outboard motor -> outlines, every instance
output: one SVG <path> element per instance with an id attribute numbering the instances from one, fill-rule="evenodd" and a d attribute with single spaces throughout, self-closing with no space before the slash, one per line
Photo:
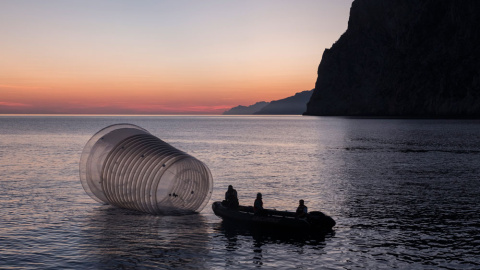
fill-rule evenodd
<path id="1" fill-rule="evenodd" d="M 329 216 L 319 211 L 311 211 L 313 212 L 309 212 L 307 219 L 308 222 L 313 226 L 317 227 L 321 227 L 322 229 L 329 230 L 333 228 L 336 224 L 336 222 Z"/>

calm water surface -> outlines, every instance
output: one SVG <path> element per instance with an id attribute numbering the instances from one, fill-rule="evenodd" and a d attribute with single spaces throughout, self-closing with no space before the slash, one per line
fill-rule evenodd
<path id="1" fill-rule="evenodd" d="M 285 117 L 158 116 L 154 117 L 18 116 L 0 116 L 0 269 L 223 269 L 227 268 L 304 269 L 480 269 L 480 121 L 439 120 L 359 119 L 289 116 Z M 104 127 L 115 123 L 132 123 L 147 129 L 154 135 L 206 162 L 214 177 L 214 191 L 211 201 L 200 214 L 187 216 L 153 216 L 97 203 L 84 192 L 78 177 L 78 164 L 83 147 L 92 135 Z M 222 198 L 229 183 L 237 189 L 241 204 L 252 204 L 257 192 L 263 192 L 265 206 L 279 210 L 294 210 L 299 199 L 304 199 L 310 210 L 322 210 L 338 221 L 334 231 L 316 240 L 261 234 L 226 225 L 213 214 L 209 204 Z"/>

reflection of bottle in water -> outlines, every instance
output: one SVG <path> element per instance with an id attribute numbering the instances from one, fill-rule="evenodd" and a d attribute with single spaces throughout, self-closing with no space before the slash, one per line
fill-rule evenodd
<path id="1" fill-rule="evenodd" d="M 97 201 L 125 208 L 133 209 L 154 214 L 177 214 L 201 211 L 209 200 L 212 194 L 213 184 L 212 176 L 207 166 L 195 158 L 177 149 L 149 133 L 147 130 L 131 124 L 117 124 L 105 128 L 95 134 L 85 145 L 80 161 L 80 177 L 83 187 L 88 195 Z"/>

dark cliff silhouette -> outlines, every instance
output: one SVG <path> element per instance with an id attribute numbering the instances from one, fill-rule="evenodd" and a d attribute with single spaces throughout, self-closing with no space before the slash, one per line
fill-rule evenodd
<path id="1" fill-rule="evenodd" d="M 403 117 L 464 118 L 480 118 L 480 19 L 480 1 L 472 0 L 355 0 L 352 4 L 347 30 L 331 48 L 325 50 L 318 71 L 318 77 L 313 95 L 307 105 L 306 115 L 380 116 Z"/>
<path id="2" fill-rule="evenodd" d="M 248 106 L 244 106 L 240 105 L 224 112 L 223 115 L 240 115 L 263 114 L 273 114 L 296 115 L 300 115 L 304 112 L 306 108 L 306 104 L 310 98 L 314 90 L 308 90 L 301 92 L 297 93 L 293 96 L 278 100 L 269 102 L 258 102 L 253 105 Z"/>

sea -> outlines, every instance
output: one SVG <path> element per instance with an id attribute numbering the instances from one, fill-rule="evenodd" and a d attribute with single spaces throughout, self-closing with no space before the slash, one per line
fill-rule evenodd
<path id="1" fill-rule="evenodd" d="M 338 269 L 480 269 L 480 120 L 387 119 L 297 116 L 86 116 L 2 115 L 0 119 L 0 269 Z M 204 162 L 210 168 L 214 180 L 213 193 L 207 206 L 198 214 L 178 216 L 157 216 L 99 203 L 88 196 L 82 187 L 79 176 L 79 161 L 84 146 L 93 135 L 104 127 L 121 123 L 138 125 L 164 141 Z M 262 192 L 265 208 L 294 211 L 300 198 L 304 200 L 310 211 L 322 211 L 337 221 L 333 231 L 314 238 L 299 236 L 294 232 L 284 234 L 261 232 L 225 223 L 212 212 L 211 204 L 224 198 L 228 185 L 234 185 L 242 205 L 252 205 L 257 192 Z"/>

